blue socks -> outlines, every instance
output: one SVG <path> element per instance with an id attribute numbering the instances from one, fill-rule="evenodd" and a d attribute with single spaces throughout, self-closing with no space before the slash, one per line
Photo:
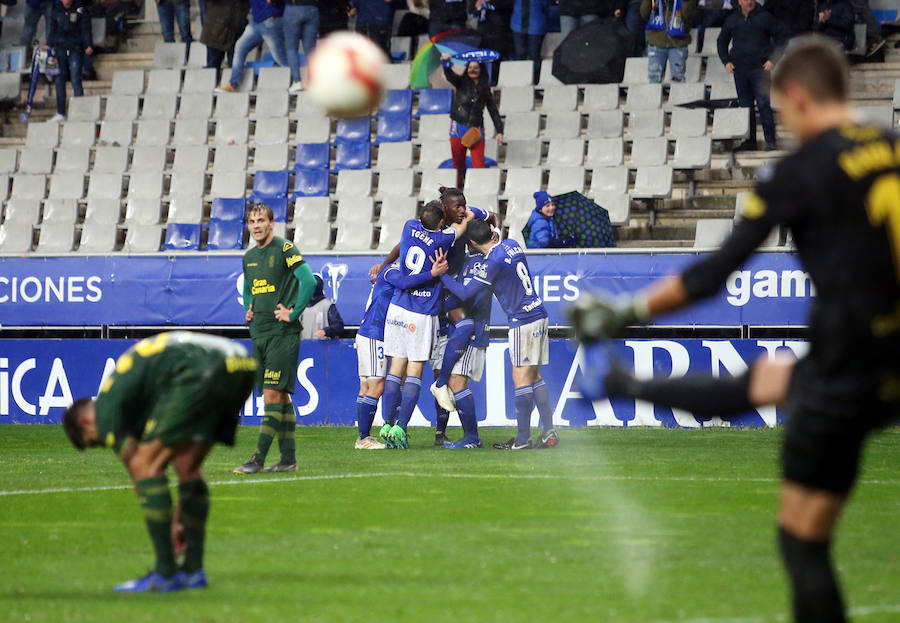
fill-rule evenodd
<path id="1" fill-rule="evenodd" d="M 397 423 L 405 432 L 407 428 L 418 400 L 421 388 L 421 379 L 416 377 L 408 376 L 401 390 L 402 398 L 400 409 L 397 420 Z"/>
<path id="2" fill-rule="evenodd" d="M 385 382 L 385 387 L 382 399 L 382 416 L 385 422 L 392 425 L 396 422 L 396 413 L 401 401 L 401 379 L 393 374 L 387 374 Z"/>
<path id="3" fill-rule="evenodd" d="M 475 325 L 473 320 L 469 318 L 464 318 L 457 323 L 449 334 L 447 343 L 441 366 L 441 370 L 436 382 L 438 388 L 446 385 L 456 363 L 464 353 L 475 330 Z"/>
<path id="4" fill-rule="evenodd" d="M 518 433 L 516 438 L 518 443 L 525 443 L 530 437 L 530 418 L 534 403 L 534 397 L 533 386 L 529 385 L 515 389 L 515 405 Z"/>
<path id="5" fill-rule="evenodd" d="M 365 395 L 362 395 L 357 397 L 357 415 L 359 438 L 363 439 L 369 436 L 374 419 L 378 401 L 377 398 Z"/>
<path id="6" fill-rule="evenodd" d="M 540 416 L 540 420 L 543 432 L 545 433 L 553 428 L 552 415 L 552 410 L 550 405 L 549 392 L 543 379 L 540 379 L 532 385 L 534 401 Z"/>
<path id="7" fill-rule="evenodd" d="M 477 421 L 474 398 L 469 388 L 465 388 L 459 392 L 454 393 L 459 416 L 464 433 L 464 438 L 473 440 L 478 438 Z"/>
<path id="8" fill-rule="evenodd" d="M 438 403 L 435 399 L 434 403 L 436 414 L 436 423 L 435 430 L 436 434 L 445 433 L 449 422 L 450 414 L 438 404 Z"/>

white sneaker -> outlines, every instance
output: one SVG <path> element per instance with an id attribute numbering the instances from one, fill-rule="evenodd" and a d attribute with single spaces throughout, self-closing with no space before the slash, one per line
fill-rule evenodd
<path id="1" fill-rule="evenodd" d="M 354 447 L 355 449 L 372 450 L 379 450 L 387 448 L 385 444 L 377 440 L 373 436 L 369 436 L 363 439 L 357 439 Z"/>
<path id="2" fill-rule="evenodd" d="M 290 86 L 288 90 L 289 93 L 294 94 L 299 92 L 304 89 L 303 88 L 303 84 L 299 81 L 295 82 L 293 82 Z"/>
<path id="3" fill-rule="evenodd" d="M 441 387 L 437 387 L 436 381 L 429 387 L 432 394 L 440 406 L 449 413 L 456 410 L 455 399 L 447 384 Z"/>
<path id="4" fill-rule="evenodd" d="M 65 121 L 65 116 L 62 115 L 58 113 L 56 113 L 50 120 L 50 122 L 55 123 L 64 123 Z"/>

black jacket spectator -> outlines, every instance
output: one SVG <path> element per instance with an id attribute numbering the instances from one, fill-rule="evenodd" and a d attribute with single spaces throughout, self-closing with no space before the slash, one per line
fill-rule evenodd
<path id="1" fill-rule="evenodd" d="M 773 54 L 776 46 L 783 41 L 783 30 L 775 17 L 758 4 L 746 18 L 739 9 L 729 15 L 726 19 L 717 41 L 718 55 L 723 64 L 733 63 L 737 72 L 747 72 L 760 68 L 769 60 L 774 61 Z"/>
<path id="2" fill-rule="evenodd" d="M 815 10 L 815 0 L 768 0 L 764 8 L 772 12 L 785 30 L 788 38 L 811 32 L 813 28 L 813 21 Z"/>
<path id="3" fill-rule="evenodd" d="M 455 88 L 450 118 L 458 123 L 474 128 L 480 128 L 484 126 L 483 109 L 487 108 L 497 133 L 503 134 L 503 124 L 489 84 L 486 72 L 482 71 L 482 77 L 477 83 L 465 74 L 461 75 L 457 74 L 446 64 L 443 69 L 445 77 Z"/>
<path id="4" fill-rule="evenodd" d="M 92 32 L 90 19 L 81 6 L 74 1 L 69 9 L 65 8 L 59 0 L 54 0 L 52 8 L 47 37 L 48 45 L 56 50 L 73 50 L 83 52 L 92 45 Z"/>
<path id="5" fill-rule="evenodd" d="M 319 38 L 323 37 L 332 32 L 348 29 L 348 12 L 353 8 L 348 0 L 325 0 L 319 3 Z"/>
<path id="6" fill-rule="evenodd" d="M 247 23 L 247 14 L 249 10 L 249 0 L 207 0 L 206 18 L 202 30 L 200 40 L 205 46 L 224 52 L 232 50 L 236 41 L 241 35 Z"/>
<path id="7" fill-rule="evenodd" d="M 429 0 L 429 7 L 430 13 L 429 17 L 430 21 L 443 23 L 450 22 L 457 22 L 464 23 L 467 19 L 466 6 L 466 2 L 461 1 L 433 0 Z"/>
<path id="8" fill-rule="evenodd" d="M 848 0 L 838 0 L 831 2 L 826 2 L 819 5 L 815 19 L 815 30 L 837 41 L 847 50 L 853 49 L 855 41 L 854 26 L 855 22 L 852 9 Z"/>
<path id="9" fill-rule="evenodd" d="M 474 13 L 479 16 L 479 20 L 477 24 L 477 31 L 481 36 L 481 46 L 499 52 L 504 59 L 511 58 L 514 52 L 512 34 L 510 27 L 510 22 L 514 5 L 514 0 L 492 0 L 491 4 L 495 9 L 485 11 L 483 21 L 476 9 L 476 0 L 467 0 L 467 8 L 470 14 Z"/>

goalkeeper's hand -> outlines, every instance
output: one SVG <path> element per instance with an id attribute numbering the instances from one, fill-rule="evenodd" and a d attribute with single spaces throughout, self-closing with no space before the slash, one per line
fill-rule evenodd
<path id="1" fill-rule="evenodd" d="M 591 294 L 582 294 L 576 304 L 569 311 L 569 316 L 578 340 L 584 343 L 590 343 L 600 339 L 615 338 L 623 337 L 628 326 L 644 323 L 650 316 L 645 299 L 639 296 L 620 299 L 613 299 Z"/>

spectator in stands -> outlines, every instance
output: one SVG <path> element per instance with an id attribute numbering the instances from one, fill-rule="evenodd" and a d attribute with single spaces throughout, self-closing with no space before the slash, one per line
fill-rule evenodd
<path id="1" fill-rule="evenodd" d="M 333 301 L 325 297 L 323 280 L 321 276 L 315 275 L 316 284 L 313 295 L 301 315 L 301 340 L 336 338 L 340 337 L 344 329 L 344 322 L 336 306 Z"/>
<path id="2" fill-rule="evenodd" d="M 764 8 L 773 13 L 785 30 L 785 36 L 789 38 L 795 37 L 812 31 L 813 27 L 815 11 L 815 0 L 768 0 Z"/>
<path id="3" fill-rule="evenodd" d="M 351 0 L 357 11 L 357 19 L 355 27 L 355 31 L 369 38 L 379 46 L 390 59 L 391 53 L 391 37 L 395 8 L 406 9 L 406 0 Z"/>
<path id="4" fill-rule="evenodd" d="M 855 44 L 854 23 L 853 11 L 848 0 L 836 0 L 828 2 L 824 2 L 818 5 L 814 29 L 822 34 L 835 40 L 847 50 L 852 50 Z"/>
<path id="5" fill-rule="evenodd" d="M 192 40 L 190 25 L 190 5 L 189 0 L 156 0 L 156 4 L 163 38 L 164 42 L 175 42 L 174 34 L 175 22 L 177 23 L 182 42 L 189 45 Z"/>
<path id="6" fill-rule="evenodd" d="M 308 57 L 315 46 L 319 27 L 319 15 L 318 0 L 285 0 L 283 23 L 285 50 L 291 75 L 291 84 L 288 92 L 295 93 L 302 89 L 300 69 L 299 46 L 302 39 L 304 54 Z"/>
<path id="7" fill-rule="evenodd" d="M 563 248 L 575 246 L 575 241 L 570 237 L 561 237 L 554 216 L 556 207 L 550 194 L 544 191 L 538 191 L 533 194 L 536 206 L 526 225 L 529 229 L 529 236 L 526 244 L 526 248 Z"/>
<path id="8" fill-rule="evenodd" d="M 521 60 L 531 59 L 533 63 L 533 84 L 537 84 L 540 73 L 542 43 L 547 30 L 547 16 L 550 0 L 515 0 L 510 26 L 513 33 L 513 39 L 516 59 Z"/>
<path id="9" fill-rule="evenodd" d="M 572 31 L 592 21 L 611 16 L 615 11 L 621 14 L 621 7 L 613 8 L 613 0 L 559 0 L 560 26 L 560 32 L 563 40 Z"/>
<path id="10" fill-rule="evenodd" d="M 514 48 L 510 24 L 515 0 L 468 0 L 468 12 L 473 15 L 477 21 L 477 31 L 481 36 L 481 44 L 483 48 L 494 50 L 500 53 L 502 59 L 513 58 Z"/>
<path id="11" fill-rule="evenodd" d="M 55 85 L 57 104 L 57 111 L 51 121 L 64 122 L 66 113 L 66 82 L 71 80 L 74 96 L 79 97 L 83 95 L 82 82 L 82 71 L 84 54 L 93 55 L 91 26 L 90 19 L 84 12 L 83 8 L 76 5 L 75 0 L 55 0 L 51 13 L 47 38 L 48 46 L 54 48 L 59 64 L 59 72 L 55 78 Z"/>
<path id="12" fill-rule="evenodd" d="M 686 63 L 688 55 L 688 47 L 691 41 L 690 31 L 697 11 L 698 0 L 683 0 L 682 9 L 682 15 L 684 36 L 674 36 L 669 34 L 668 30 L 651 30 L 647 35 L 649 61 L 648 66 L 648 75 L 650 83 L 661 83 L 668 63 L 673 82 L 684 82 Z M 665 21 L 667 25 L 671 23 L 673 7 L 676 0 L 642 0 L 641 9 L 641 17 L 645 20 L 649 18 L 651 11 L 657 11 L 658 2 L 663 2 Z"/>
<path id="13" fill-rule="evenodd" d="M 734 12 L 726 19 L 717 42 L 718 56 L 728 72 L 733 74 L 739 105 L 750 109 L 750 136 L 737 150 L 753 150 L 757 149 L 755 102 L 763 128 L 767 151 L 777 149 L 774 117 L 770 102 L 768 74 L 774 66 L 774 50 L 784 42 L 783 30 L 774 16 L 757 4 L 755 0 L 739 0 L 740 10 Z"/>
<path id="14" fill-rule="evenodd" d="M 641 8 L 642 0 L 627 0 L 627 4 L 625 8 L 625 25 L 628 30 L 634 37 L 634 46 L 631 56 L 643 56 L 646 45 L 646 38 L 645 31 L 647 20 L 641 16 Z"/>
<path id="15" fill-rule="evenodd" d="M 53 4 L 53 0 L 25 0 L 25 12 L 23 29 L 20 38 L 19 45 L 25 47 L 29 51 L 35 39 L 37 28 L 40 19 L 43 15 L 45 22 L 45 36 L 49 40 L 50 16 Z"/>
<path id="16" fill-rule="evenodd" d="M 233 64 L 234 46 L 247 24 L 247 14 L 249 10 L 249 0 L 208 0 L 207 19 L 202 28 L 200 41 L 207 47 L 207 67 L 219 69 L 227 53 L 229 64 Z"/>
<path id="17" fill-rule="evenodd" d="M 466 3 L 461 0 L 429 0 L 429 29 L 428 33 L 430 37 L 434 37 L 435 35 L 447 30 L 465 28 L 467 16 Z"/>
<path id="18" fill-rule="evenodd" d="M 230 79 L 217 89 L 218 92 L 237 92 L 243 79 L 246 58 L 250 51 L 264 42 L 268 45 L 274 60 L 279 66 L 288 66 L 284 47 L 283 16 L 283 5 L 279 5 L 275 0 L 250 0 L 251 20 L 247 25 L 243 33 L 235 44 L 234 60 L 232 66 Z"/>
<path id="19" fill-rule="evenodd" d="M 858 17 L 866 24 L 866 55 L 870 56 L 878 52 L 884 44 L 879 23 L 871 9 L 869 0 L 850 0 L 854 16 Z"/>
<path id="20" fill-rule="evenodd" d="M 483 65 L 473 62 L 468 63 L 462 76 L 453 71 L 449 55 L 442 55 L 443 72 L 446 78 L 455 89 L 451 112 L 450 140 L 453 163 L 457 173 L 457 188 L 463 188 L 466 168 L 466 151 L 470 149 L 473 168 L 485 168 L 484 148 L 483 109 L 487 108 L 497 132 L 498 143 L 503 141 L 503 124 Z"/>
<path id="21" fill-rule="evenodd" d="M 333 32 L 341 30 L 347 30 L 348 26 L 348 18 L 355 15 L 355 10 L 352 6 L 349 0 L 325 0 L 319 7 L 319 37 L 322 38 Z"/>
<path id="22" fill-rule="evenodd" d="M 429 19 L 430 13 L 428 6 L 427 0 L 406 0 L 407 13 L 403 15 L 398 25 L 396 35 L 403 36 L 417 37 L 428 32 Z"/>

